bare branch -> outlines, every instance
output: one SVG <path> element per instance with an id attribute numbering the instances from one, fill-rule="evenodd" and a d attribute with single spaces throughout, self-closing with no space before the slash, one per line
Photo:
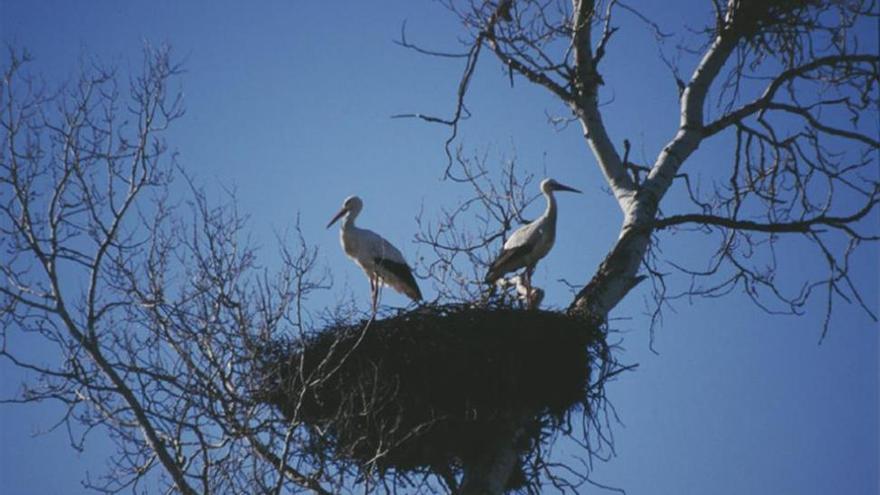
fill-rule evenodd
<path id="1" fill-rule="evenodd" d="M 859 63 L 871 64 L 874 69 L 873 79 L 877 80 L 879 76 L 877 67 L 880 61 L 876 55 L 858 54 L 848 54 L 846 55 L 833 55 L 819 58 L 803 65 L 785 70 L 773 79 L 759 98 L 705 125 L 703 131 L 707 137 L 715 134 L 753 114 L 769 108 L 779 89 L 785 84 L 819 69 L 830 67 L 840 67 L 847 68 Z"/>

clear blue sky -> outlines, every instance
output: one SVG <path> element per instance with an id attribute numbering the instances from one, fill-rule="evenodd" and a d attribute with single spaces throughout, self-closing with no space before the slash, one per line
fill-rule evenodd
<path id="1" fill-rule="evenodd" d="M 462 62 L 427 58 L 393 45 L 402 21 L 407 19 L 410 38 L 438 49 L 457 49 L 458 23 L 436 2 L 404 0 L 380 2 L 154 2 L 0 0 L 1 40 L 30 49 L 48 82 L 60 81 L 74 72 L 82 55 L 93 55 L 136 71 L 144 41 L 170 44 L 188 72 L 179 79 L 188 112 L 168 137 L 183 166 L 209 187 L 235 185 L 243 212 L 252 216 L 253 239 L 266 248 L 267 265 L 272 263 L 273 230 L 285 228 L 300 212 L 307 240 L 319 246 L 338 287 L 351 286 L 362 305 L 368 304 L 368 283 L 340 251 L 336 231 L 323 228 L 346 195 L 358 193 L 366 202 L 360 223 L 385 235 L 412 261 L 418 254 L 412 240 L 419 205 L 451 204 L 466 191 L 439 180 L 445 160 L 442 145 L 447 129 L 411 120 L 389 120 L 392 113 L 419 112 L 449 115 Z M 805 317 L 770 317 L 737 294 L 718 300 L 678 304 L 656 336 L 656 355 L 650 352 L 642 288 L 615 310 L 624 341 L 623 361 L 641 366 L 611 385 L 608 391 L 624 425 L 614 427 L 617 457 L 595 468 L 593 479 L 633 495 L 695 493 L 732 494 L 878 494 L 878 326 L 855 308 L 839 303 L 831 332 L 820 347 L 821 305 L 817 300 Z M 466 149 L 490 150 L 495 156 L 516 154 L 522 166 L 584 190 L 585 195 L 562 197 L 557 247 L 539 268 L 535 282 L 547 289 L 550 304 L 567 304 L 567 290 L 555 279 L 586 280 L 616 238 L 621 218 L 576 127 L 557 133 L 546 122 L 545 112 L 565 114 L 558 104 L 543 91 L 519 80 L 511 90 L 501 69 L 486 57 L 472 86 L 468 107 L 474 114 L 461 133 Z M 645 29 L 621 16 L 622 30 L 608 52 L 605 117 L 614 140 L 631 139 L 637 158 L 653 158 L 677 125 L 676 92 Z M 100 431 L 93 434 L 81 455 L 69 448 L 63 431 L 33 437 L 57 420 L 58 408 L 47 405 L 0 406 L 0 492 L 75 494 L 85 473 L 100 474 L 109 444 Z M 652 14 L 668 31 L 701 24 L 710 2 L 680 1 Z M 878 251 L 875 246 L 858 257 L 858 281 L 875 313 L 878 305 Z M 26 375 L 4 362 L 0 364 L 0 393 L 9 396 Z M 689 171 L 721 161 L 710 145 L 686 165 Z M 806 272 L 815 259 L 793 245 L 788 258 Z M 711 247 L 694 237 L 689 248 L 696 254 Z M 315 310 L 335 299 L 329 295 L 311 301 Z M 386 303 L 403 304 L 401 297 L 388 294 Z"/>

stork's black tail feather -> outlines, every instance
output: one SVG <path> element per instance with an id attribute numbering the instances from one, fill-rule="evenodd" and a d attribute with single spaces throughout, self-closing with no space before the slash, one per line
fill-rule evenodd
<path id="1" fill-rule="evenodd" d="M 533 246 L 529 244 L 524 244 L 510 249 L 503 249 L 499 255 L 492 264 L 484 280 L 488 284 L 493 284 L 505 274 L 519 269 L 526 265 L 523 261 L 532 250 Z"/>
<path id="2" fill-rule="evenodd" d="M 397 290 L 402 292 L 408 297 L 415 301 L 422 301 L 422 295 L 416 280 L 409 266 L 404 263 L 397 262 L 382 258 L 375 258 L 374 262 L 392 274 L 397 278 L 396 284 L 391 281 L 385 281 Z"/>

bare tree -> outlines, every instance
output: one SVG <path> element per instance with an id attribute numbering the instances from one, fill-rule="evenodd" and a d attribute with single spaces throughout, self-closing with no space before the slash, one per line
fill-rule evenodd
<path id="1" fill-rule="evenodd" d="M 876 205 L 879 201 L 877 120 L 880 89 L 880 56 L 863 50 L 858 28 L 874 26 L 880 12 L 875 1 L 714 0 L 706 6 L 714 13 L 703 28 L 687 33 L 671 55 L 666 42 L 673 36 L 633 6 L 621 1 L 449 0 L 442 2 L 465 26 L 463 53 L 442 53 L 409 41 L 405 25 L 397 44 L 430 56 L 462 58 L 464 65 L 451 118 L 417 114 L 397 115 L 448 126 L 446 179 L 469 184 L 474 195 L 454 209 L 443 211 L 434 225 L 423 221 L 419 240 L 439 255 L 425 270 L 441 288 L 468 278 L 455 263 L 463 257 L 478 267 L 519 218 L 525 201 L 516 178 L 501 178 L 499 190 L 485 185 L 487 166 L 480 160 L 464 159 L 455 141 L 467 116 L 468 87 L 486 50 L 497 59 L 511 80 L 524 79 L 549 91 L 572 115 L 557 122 L 576 122 L 622 213 L 621 230 L 602 263 L 574 296 L 568 311 L 600 324 L 637 284 L 649 277 L 653 290 L 652 331 L 666 304 L 683 297 L 718 297 L 740 289 L 767 312 L 800 314 L 817 290 L 823 293 L 825 313 L 821 335 L 828 331 L 835 300 L 858 305 L 876 322 L 876 314 L 852 280 L 852 254 L 865 243 L 879 239 Z M 604 125 L 600 94 L 604 84 L 602 64 L 617 36 L 616 18 L 628 14 L 656 35 L 659 56 L 669 70 L 680 104 L 679 127 L 648 165 L 635 163 L 628 138 L 617 146 Z M 827 267 L 825 276 L 791 282 L 801 275 L 782 273 L 776 251 L 793 237 L 813 247 L 818 265 Z M 680 260 L 659 250 L 664 233 L 675 230 L 709 236 L 717 242 L 702 260 Z M 684 167 L 700 145 L 713 140 L 730 144 L 730 154 Z M 661 202 L 671 191 L 685 195 L 694 208 L 679 212 L 662 211 Z M 481 229 L 476 236 L 464 235 L 459 217 L 476 205 Z M 487 467 L 482 474 L 492 485 L 509 475 L 509 471 Z M 701 187 L 688 173 L 697 170 L 712 179 L 709 187 Z"/>
<path id="2" fill-rule="evenodd" d="M 359 324 L 356 310 L 343 306 L 316 316 L 304 304 L 311 294 L 330 285 L 298 229 L 293 249 L 280 242 L 281 269 L 272 273 L 257 265 L 255 248 L 245 241 L 246 216 L 236 211 L 234 195 L 217 207 L 177 167 L 163 136 L 184 111 L 172 84 L 180 69 L 162 49 L 146 51 L 141 74 L 120 85 L 116 72 L 93 62 L 67 85 L 54 89 L 29 73 L 27 53 L 10 49 L 0 100 L 2 248 L 0 356 L 38 377 L 9 402 L 60 401 L 66 411 L 60 422 L 75 449 L 92 430 L 108 431 L 118 446 L 111 473 L 85 483 L 100 492 L 152 492 L 154 485 L 179 493 L 340 493 L 361 483 L 387 491 L 499 493 L 506 488 L 523 449 L 517 444 L 528 421 L 510 415 L 494 447 L 475 464 L 382 475 L 333 458 L 331 451 L 309 448 L 327 439 L 326 430 L 303 419 L 307 393 L 329 381 L 343 365 L 328 357 L 310 369 L 294 369 L 294 379 L 305 385 L 278 410 L 260 396 L 280 335 L 293 335 L 293 348 L 325 322 L 347 321 L 354 330 L 354 347 L 333 340 L 328 346 L 346 361 L 374 323 Z M 850 256 L 863 242 L 877 240 L 877 156 L 878 56 L 860 51 L 855 26 L 878 15 L 875 2 L 713 1 L 714 16 L 685 49 L 695 58 L 688 78 L 680 58 L 660 53 L 670 69 L 680 101 L 680 126 L 650 165 L 633 163 L 628 140 L 620 150 L 606 131 L 599 102 L 603 62 L 618 30 L 615 15 L 632 15 L 665 41 L 662 28 L 624 2 L 503 0 L 445 3 L 469 31 L 453 117 L 413 116 L 449 126 L 447 178 L 473 187 L 473 198 L 442 213 L 436 224 L 424 219 L 418 240 L 437 256 L 421 265 L 421 275 L 435 279 L 443 299 L 471 304 L 482 295 L 482 268 L 534 197 L 511 160 L 497 180 L 491 180 L 485 157 L 468 157 L 454 144 L 467 110 L 468 85 L 485 50 L 495 56 L 510 74 L 546 88 L 572 113 L 622 212 L 621 233 L 592 277 L 574 295 L 568 313 L 591 328 L 606 328 L 609 312 L 645 277 L 653 281 L 657 319 L 665 303 L 683 295 L 719 296 L 740 287 L 765 309 L 798 313 L 819 288 L 826 294 L 826 331 L 834 300 L 845 299 L 871 311 L 851 279 Z M 814 245 L 828 272 L 791 293 L 778 278 L 775 249 L 789 235 Z M 671 228 L 717 237 L 717 248 L 697 267 L 661 255 L 658 244 Z M 727 136 L 732 148 L 708 193 L 692 181 L 684 165 L 701 143 Z M 553 438 L 542 434 L 527 453 L 543 481 L 572 492 L 586 482 L 589 465 L 554 469 L 541 451 Z M 575 435 L 570 424 L 556 425 L 594 454 L 592 442 L 611 446 L 610 433 L 597 422 L 615 416 L 611 408 L 604 416 L 590 415 Z M 590 407 L 607 407 L 601 385 L 623 369 L 610 358 L 590 385 Z M 661 210 L 661 202 L 679 182 L 694 209 L 670 214 Z M 29 341 L 51 346 L 53 360 L 32 359 L 23 350 Z M 477 232 L 461 230 L 459 219 L 477 213 Z M 681 294 L 671 289 L 674 272 L 686 280 Z M 400 44 L 431 55 L 452 56 L 420 48 L 402 37 Z"/>
<path id="3" fill-rule="evenodd" d="M 418 114 L 402 115 L 451 126 L 446 178 L 473 182 L 472 177 L 457 175 L 453 143 L 467 114 L 467 90 L 483 51 L 491 52 L 513 79 L 516 75 L 551 92 L 571 113 L 570 121 L 576 121 L 622 212 L 621 233 L 599 268 L 574 299 L 570 309 L 600 321 L 647 275 L 653 279 L 658 316 L 665 302 L 683 296 L 719 296 L 741 286 L 761 308 L 798 313 L 816 289 L 825 290 L 827 306 L 823 335 L 827 331 L 833 301 L 838 298 L 857 304 L 874 317 L 850 278 L 850 256 L 861 243 L 879 239 L 872 219 L 880 194 L 877 176 L 878 54 L 862 51 L 857 26 L 875 21 L 879 10 L 873 1 L 713 1 L 714 16 L 670 57 L 665 44 L 670 35 L 634 7 L 619 1 L 449 1 L 443 3 L 467 28 L 466 51 L 460 54 L 440 53 L 415 45 L 403 32 L 398 44 L 432 56 L 460 56 L 466 61 L 452 118 L 446 119 Z M 619 148 L 606 130 L 600 105 L 600 90 L 604 84 L 601 65 L 619 29 L 614 23 L 617 15 L 632 15 L 656 34 L 660 55 L 676 84 L 680 105 L 680 125 L 650 165 L 636 164 L 630 157 L 630 141 L 623 139 Z M 785 235 L 795 235 L 815 245 L 818 261 L 828 264 L 827 278 L 808 280 L 793 293 L 777 285 L 774 246 Z M 664 231 L 690 230 L 718 238 L 718 247 L 700 267 L 666 261 L 656 250 Z M 702 188 L 692 182 L 684 165 L 701 144 L 723 136 L 733 145 L 729 155 L 715 158 L 717 163 L 692 165 L 713 179 L 711 186 Z M 661 201 L 675 182 L 681 182 L 694 210 L 671 214 L 660 209 Z M 666 281 L 670 273 L 681 273 L 689 280 L 683 293 L 669 293 Z M 690 55 L 694 65 L 687 78 L 681 61 Z M 767 256 L 750 260 L 757 251 Z M 706 117 L 709 106 L 717 116 Z M 477 188 L 475 198 L 485 196 Z M 509 217 L 497 217 L 505 225 Z"/>
<path id="4" fill-rule="evenodd" d="M 169 49 L 146 50 L 141 74 L 131 78 L 127 87 L 120 87 L 116 72 L 93 62 L 76 78 L 61 88 L 52 88 L 28 72 L 29 54 L 10 48 L 0 101 L 3 134 L 0 181 L 2 266 L 0 356 L 38 377 L 8 402 L 59 401 L 66 411 L 56 426 L 66 428 L 73 448 L 82 449 L 85 436 L 96 430 L 110 434 L 118 449 L 104 478 L 83 480 L 87 487 L 106 493 L 155 493 L 159 487 L 181 493 L 277 493 L 286 492 L 337 493 L 344 473 L 321 474 L 316 464 L 304 463 L 298 446 L 307 433 L 294 421 L 255 399 L 255 366 L 264 345 L 280 333 L 303 333 L 313 322 L 303 303 L 311 293 L 328 287 L 328 278 L 316 268 L 316 250 L 306 245 L 298 228 L 291 248 L 280 242 L 281 270 L 270 274 L 256 265 L 254 247 L 242 241 L 246 218 L 236 211 L 234 196 L 221 206 L 209 206 L 204 193 L 189 181 L 171 182 L 177 166 L 163 136 L 183 113 L 182 102 L 172 83 L 181 69 L 171 61 Z M 29 343 L 52 351 L 51 358 L 34 359 L 26 352 Z"/>
<path id="5" fill-rule="evenodd" d="M 31 73 L 29 53 L 12 49 L 4 73 L 0 120 L 4 130 L 0 163 L 3 262 L 0 289 L 0 357 L 36 376 L 16 397 L 0 399 L 6 403 L 60 402 L 65 410 L 56 427 L 66 429 L 72 448 L 82 450 L 88 434 L 109 434 L 117 449 L 108 472 L 83 484 L 99 492 L 259 493 L 339 493 L 352 491 L 480 493 L 484 471 L 517 472 L 516 488 L 535 491 L 541 477 L 570 490 L 586 480 L 574 471 L 560 473 L 547 452 L 560 429 L 577 433 L 587 459 L 609 455 L 611 407 L 604 394 L 604 384 L 626 369 L 612 358 L 613 346 L 598 329 L 559 314 L 532 312 L 527 316 L 505 307 L 500 313 L 504 325 L 493 325 L 496 310 L 473 306 L 482 289 L 472 281 L 485 264 L 492 243 L 511 229 L 530 200 L 511 160 L 498 187 L 472 159 L 459 155 L 461 180 L 486 187 L 476 207 L 489 211 L 467 250 L 471 273 L 441 271 L 451 265 L 438 241 L 451 233 L 427 229 L 421 241 L 435 247 L 438 262 L 425 267 L 430 277 L 454 281 L 439 295 L 446 303 L 376 320 L 345 304 L 312 314 L 306 304 L 312 292 L 329 288 L 329 277 L 316 266 L 317 252 L 304 241 L 298 223 L 293 236 L 278 236 L 280 269 L 270 271 L 257 265 L 257 250 L 245 240 L 247 217 L 237 211 L 234 192 L 220 205 L 209 204 L 204 193 L 178 165 L 164 137 L 183 114 L 182 100 L 172 85 L 181 70 L 166 48 L 145 50 L 142 71 L 122 87 L 117 72 L 94 61 L 63 87 L 53 89 Z M 489 376 L 499 363 L 518 363 L 522 354 L 532 356 L 532 366 L 500 374 L 497 381 L 474 380 L 470 388 L 447 378 L 443 365 L 477 376 Z M 410 368 L 422 381 L 403 382 L 386 366 L 396 355 L 405 370 L 415 349 L 435 365 Z M 558 338 L 537 346 L 534 336 L 548 320 L 558 322 Z M 468 367 L 461 360 L 463 335 L 482 348 Z M 504 462 L 498 469 L 494 449 L 485 449 L 484 442 L 504 449 Z M 435 341 L 431 347 L 411 337 L 416 328 Z M 490 490 L 505 489 L 511 476 L 497 476 Z M 432 397 L 440 388 L 451 398 L 444 406 Z M 28 347 L 47 350 L 45 357 L 33 358 Z M 492 337 L 483 319 L 505 338 Z M 448 214 L 450 224 L 469 207 Z M 461 247 L 462 239 L 453 234 L 448 244 Z M 547 388 L 546 380 L 568 385 Z M 569 352 L 562 360 L 557 344 Z M 535 397 L 523 400 L 526 387 Z"/>

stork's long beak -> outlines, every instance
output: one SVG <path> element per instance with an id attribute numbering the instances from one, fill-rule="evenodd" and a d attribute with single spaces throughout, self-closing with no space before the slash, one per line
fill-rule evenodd
<path id="1" fill-rule="evenodd" d="M 572 187 L 557 183 L 554 188 L 554 190 L 561 191 L 566 191 L 578 193 L 582 193 L 582 191 Z"/>
<path id="2" fill-rule="evenodd" d="M 325 228 L 329 228 L 341 218 L 347 211 L 347 210 L 344 206 L 330 221 Z"/>

